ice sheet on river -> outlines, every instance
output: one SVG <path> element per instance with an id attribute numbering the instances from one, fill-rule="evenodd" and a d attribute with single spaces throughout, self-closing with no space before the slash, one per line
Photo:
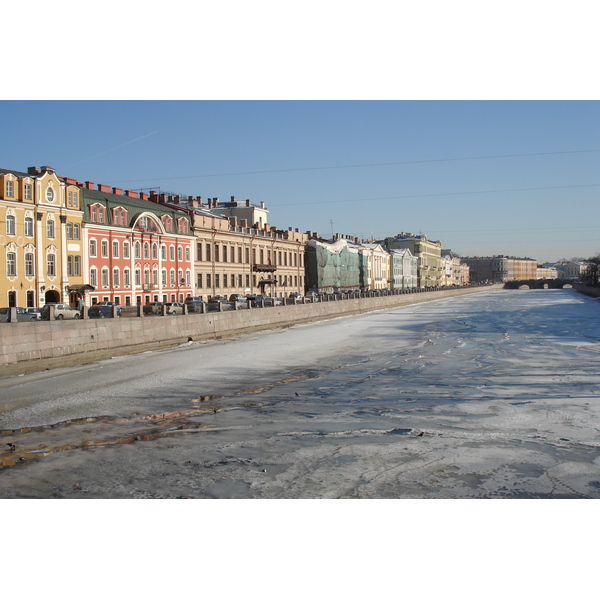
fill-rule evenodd
<path id="1" fill-rule="evenodd" d="M 6 410 L 0 414 L 0 430 L 68 421 L 66 425 L 9 435 L 18 448 L 58 449 L 44 457 L 0 470 L 0 497 L 191 498 L 600 498 L 600 303 L 569 290 L 503 290 L 477 294 L 303 326 L 100 363 L 89 367 L 3 381 L 0 389 Z M 73 449 L 59 450 L 68 437 Z M 86 423 L 70 420 L 106 416 Z"/>

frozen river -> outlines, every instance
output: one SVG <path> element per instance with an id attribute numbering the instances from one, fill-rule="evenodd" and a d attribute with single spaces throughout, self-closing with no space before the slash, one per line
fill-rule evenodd
<path id="1" fill-rule="evenodd" d="M 4 430 L 0 482 L 0 498 L 599 498 L 600 490 L 600 302 L 567 290 L 497 290 L 219 341 L 193 343 L 176 349 L 123 357 L 88 365 L 0 380 L 0 429 Z"/>

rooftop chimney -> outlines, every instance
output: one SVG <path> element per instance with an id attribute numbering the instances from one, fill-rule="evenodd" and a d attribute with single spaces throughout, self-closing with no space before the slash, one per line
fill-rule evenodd
<path id="1" fill-rule="evenodd" d="M 134 198 L 138 198 L 138 192 L 130 190 L 126 190 L 124 194 L 128 197 Z"/>
<path id="2" fill-rule="evenodd" d="M 112 190 L 113 194 L 120 195 L 124 194 L 123 193 L 123 189 L 115 187 L 113 187 Z"/>
<path id="3" fill-rule="evenodd" d="M 246 207 L 250 207 L 250 199 L 246 199 Z"/>
<path id="4" fill-rule="evenodd" d="M 27 169 L 28 174 L 33 175 L 38 175 L 40 172 L 40 168 L 36 166 L 31 166 L 33 167 L 28 167 L 28 171 Z"/>
<path id="5" fill-rule="evenodd" d="M 91 190 L 95 189 L 94 188 L 94 182 L 86 181 L 85 184 L 85 188 Z"/>
<path id="6" fill-rule="evenodd" d="M 98 183 L 97 189 L 98 187 L 98 191 L 105 193 L 109 193 L 111 192 L 111 188 L 109 185 L 99 184 Z"/>

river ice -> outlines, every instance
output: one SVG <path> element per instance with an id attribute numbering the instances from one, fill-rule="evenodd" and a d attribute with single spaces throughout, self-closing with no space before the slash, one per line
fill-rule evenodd
<path id="1" fill-rule="evenodd" d="M 0 430 L 20 430 L 4 437 L 27 459 L 0 470 L 0 498 L 441 498 L 600 498 L 600 303 L 570 290 L 497 290 L 214 342 L 193 344 L 178 349 L 114 359 L 92 365 L 0 380 Z M 25 432 L 19 428 L 64 423 Z M 83 417 L 104 417 L 82 423 Z"/>

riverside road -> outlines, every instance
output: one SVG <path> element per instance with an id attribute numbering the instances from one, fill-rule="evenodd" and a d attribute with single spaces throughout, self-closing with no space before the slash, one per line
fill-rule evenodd
<path id="1" fill-rule="evenodd" d="M 0 498 L 599 498 L 600 490 L 600 302 L 568 290 L 496 290 L 214 341 L 192 342 L 178 348 L 110 359 L 87 365 L 0 379 Z"/>

